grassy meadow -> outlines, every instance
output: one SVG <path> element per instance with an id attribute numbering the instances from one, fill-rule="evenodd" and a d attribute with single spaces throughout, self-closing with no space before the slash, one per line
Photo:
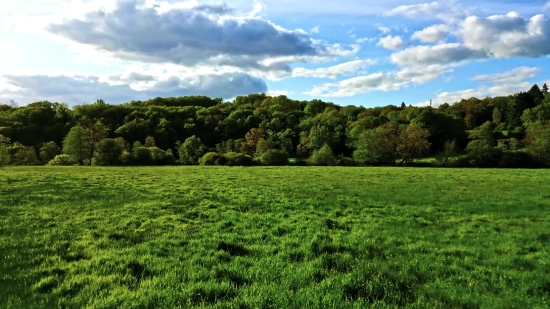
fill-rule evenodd
<path id="1" fill-rule="evenodd" d="M 198 167 L 20 167 L 0 168 L 0 308 L 446 308 L 550 308 L 550 170 L 304 167 Z"/>

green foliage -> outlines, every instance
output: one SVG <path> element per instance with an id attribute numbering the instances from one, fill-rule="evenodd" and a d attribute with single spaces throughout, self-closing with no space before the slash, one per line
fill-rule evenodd
<path id="1" fill-rule="evenodd" d="M 263 154 L 271 149 L 269 144 L 265 139 L 261 138 L 260 138 L 257 143 L 256 146 L 256 150 L 254 154 L 255 157 L 261 157 Z"/>
<path id="2" fill-rule="evenodd" d="M 74 126 L 69 132 L 63 141 L 63 154 L 66 154 L 72 157 L 75 162 L 79 165 L 86 165 L 90 164 L 92 150 L 92 146 L 89 134 L 83 127 L 79 126 Z"/>
<path id="3" fill-rule="evenodd" d="M 107 166 L 112 165 L 117 165 L 121 164 L 121 156 L 123 152 L 126 148 L 123 138 L 113 139 L 107 138 L 102 140 L 97 144 L 95 154 L 94 152 L 95 165 L 105 165 Z"/>
<path id="4" fill-rule="evenodd" d="M 342 106 L 318 100 L 304 101 L 292 100 L 284 96 L 271 97 L 264 94 L 241 95 L 231 102 L 199 96 L 172 98 L 159 98 L 116 105 L 107 104 L 102 100 L 69 108 L 67 104 L 44 101 L 31 103 L 25 106 L 0 104 L 0 134 L 12 140 L 2 146 L 4 165 L 11 161 L 7 154 L 10 143 L 18 143 L 26 147 L 40 147 L 50 142 L 63 146 L 63 153 L 73 155 L 79 164 L 89 165 L 101 140 L 123 138 L 128 145 L 134 145 L 119 164 L 159 164 L 163 155 L 159 150 L 151 150 L 151 159 L 145 150 L 135 150 L 144 146 L 150 148 L 157 147 L 163 151 L 172 149 L 178 153 L 179 161 L 185 164 L 196 164 L 209 149 L 220 153 L 237 152 L 252 156 L 258 161 L 263 153 L 269 149 L 281 149 L 302 164 L 326 143 L 336 155 L 353 156 L 360 165 L 394 165 L 397 161 L 403 164 L 412 164 L 414 160 L 431 157 L 444 151 L 446 141 L 455 140 L 457 151 L 461 153 L 467 150 L 468 134 L 473 132 L 470 140 L 483 140 L 494 147 L 499 139 L 498 148 L 504 151 L 524 150 L 525 127 L 550 127 L 550 97 L 546 86 L 533 85 L 530 90 L 511 95 L 483 99 L 473 98 L 443 104 L 436 108 L 405 106 L 366 107 Z M 72 141 L 81 140 L 81 146 L 65 145 L 70 132 Z M 53 151 L 40 160 L 45 162 L 53 157 Z M 490 142 L 484 134 L 492 130 L 493 138 Z M 190 145 L 182 147 L 186 138 L 193 138 Z M 169 161 L 174 157 L 164 153 L 164 159 Z M 82 137 L 82 129 L 88 137 Z M 78 127 L 77 134 L 71 130 Z M 33 162 L 19 159 L 18 162 Z M 153 161 L 152 155 L 159 157 Z"/>
<path id="5" fill-rule="evenodd" d="M 547 170 L 497 169 L 484 170 L 472 169 L 393 168 L 297 167 L 211 168 L 201 166 L 120 168 L 72 167 L 10 167 L 0 169 L 0 253 L 0 308 L 392 308 L 547 308 L 550 301 L 548 272 L 550 235 L 546 194 L 550 191 L 550 176 Z"/>
<path id="6" fill-rule="evenodd" d="M 10 155 L 8 150 L 11 143 L 10 139 L 2 135 L 0 135 L 0 166 L 9 164 L 11 160 Z"/>
<path id="7" fill-rule="evenodd" d="M 59 154 L 60 150 L 59 146 L 55 143 L 55 142 L 51 141 L 50 142 L 44 143 L 40 149 L 39 151 L 40 155 L 40 159 L 44 164 L 47 163 L 52 160 L 55 156 Z"/>
<path id="8" fill-rule="evenodd" d="M 259 158 L 262 165 L 276 166 L 281 166 L 288 165 L 288 154 L 284 151 L 275 149 L 271 149 L 262 154 L 263 155 Z"/>
<path id="9" fill-rule="evenodd" d="M 318 166 L 335 166 L 338 164 L 338 160 L 335 157 L 332 151 L 332 150 L 328 144 L 326 144 L 318 150 L 313 151 L 313 153 L 310 159 L 309 160 L 310 164 Z"/>
<path id="10" fill-rule="evenodd" d="M 249 156 L 239 153 L 233 152 L 229 152 L 224 154 L 224 156 L 227 162 L 226 161 L 225 165 L 232 166 L 250 166 L 254 165 L 253 159 Z"/>
<path id="11" fill-rule="evenodd" d="M 199 160 L 200 165 L 224 165 L 228 162 L 227 161 L 226 157 L 222 154 L 214 152 L 208 152 L 202 157 L 200 161 Z"/>
<path id="12" fill-rule="evenodd" d="M 38 164 L 38 161 L 34 147 L 27 147 L 17 142 L 13 144 L 8 148 L 8 155 L 10 159 L 9 165 L 34 165 Z"/>
<path id="13" fill-rule="evenodd" d="M 206 146 L 201 142 L 200 138 L 199 138 L 194 135 L 185 140 L 183 144 L 182 143 L 178 149 L 178 153 L 180 158 L 180 162 L 187 165 L 195 165 L 199 163 L 199 161 L 204 155 L 207 151 Z"/>
<path id="14" fill-rule="evenodd" d="M 454 161 L 458 153 L 455 140 L 451 140 L 446 142 L 442 151 L 436 155 L 436 159 L 437 165 L 447 167 L 453 166 Z"/>
<path id="15" fill-rule="evenodd" d="M 59 154 L 61 155 L 56 155 L 53 159 L 49 161 L 46 165 L 51 166 L 69 166 L 74 165 L 77 163 L 72 156 L 65 154 Z"/>

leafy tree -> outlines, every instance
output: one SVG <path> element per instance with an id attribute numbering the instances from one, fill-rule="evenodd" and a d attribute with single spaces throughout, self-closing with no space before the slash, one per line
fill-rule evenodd
<path id="1" fill-rule="evenodd" d="M 546 96 L 548 93 L 548 87 L 546 83 L 543 84 L 545 85 L 543 85 L 541 90 L 542 94 L 546 97 Z"/>
<path id="2" fill-rule="evenodd" d="M 334 132 L 330 130 L 327 126 L 321 125 L 313 126 L 310 131 L 307 145 L 309 150 L 316 150 L 321 148 L 324 144 L 328 144 L 331 148 L 335 146 L 337 140 Z"/>
<path id="3" fill-rule="evenodd" d="M 11 143 L 10 139 L 2 135 L 0 135 L 0 166 L 3 165 L 7 165 L 10 163 L 11 159 L 9 153 L 9 148 Z"/>
<path id="4" fill-rule="evenodd" d="M 265 139 L 261 138 L 257 143 L 256 147 L 256 151 L 254 155 L 255 157 L 259 157 L 266 152 L 271 149 L 269 144 Z"/>
<path id="5" fill-rule="evenodd" d="M 38 163 L 36 153 L 34 147 L 28 147 L 18 142 L 14 142 L 8 149 L 10 160 L 10 165 L 34 165 Z"/>
<path id="6" fill-rule="evenodd" d="M 332 150 L 328 144 L 324 144 L 320 149 L 313 151 L 313 153 L 310 159 L 311 164 L 319 166 L 334 166 L 338 164 L 338 161 L 335 157 L 332 151 Z"/>
<path id="7" fill-rule="evenodd" d="M 427 141 L 430 135 L 430 131 L 417 124 L 411 124 L 399 132 L 399 135 L 396 147 L 396 151 L 401 159 L 401 164 L 407 163 L 412 161 L 412 160 L 420 157 L 428 152 L 431 144 Z"/>
<path id="8" fill-rule="evenodd" d="M 39 151 L 41 160 L 44 164 L 47 163 L 53 159 L 59 154 L 60 150 L 59 146 L 55 143 L 55 142 L 51 141 L 50 142 L 44 143 L 40 149 Z"/>
<path id="9" fill-rule="evenodd" d="M 535 126 L 527 129 L 527 135 L 525 141 L 526 141 L 527 151 L 540 162 L 546 166 L 550 166 L 550 128 L 539 126 Z"/>
<path id="10" fill-rule="evenodd" d="M 362 132 L 361 132 L 357 138 L 355 145 L 356 150 L 353 153 L 353 157 L 355 162 L 360 165 L 395 165 L 395 161 L 397 158 L 396 146 L 399 135 L 397 125 L 394 123 L 389 123 L 376 128 Z"/>
<path id="11" fill-rule="evenodd" d="M 263 165 L 274 166 L 279 166 L 288 165 L 288 155 L 286 152 L 279 150 L 275 149 L 271 149 L 264 153 L 260 158 L 260 160 Z"/>
<path id="12" fill-rule="evenodd" d="M 156 147 L 155 141 L 154 137 L 150 136 L 147 136 L 145 140 L 145 147 Z"/>
<path id="13" fill-rule="evenodd" d="M 539 87 L 536 84 L 532 86 L 532 87 L 528 92 L 528 94 L 532 96 L 534 106 L 528 106 L 528 108 L 529 108 L 540 105 L 542 102 L 545 96 Z"/>
<path id="14" fill-rule="evenodd" d="M 107 138 L 102 140 L 97 144 L 96 149 L 94 155 L 95 165 L 105 165 L 109 166 L 114 165 L 119 165 L 121 162 L 121 156 L 126 147 L 125 146 L 124 139 L 120 138 L 115 139 Z"/>
<path id="15" fill-rule="evenodd" d="M 92 158 L 96 149 L 97 144 L 107 136 L 108 131 L 106 126 L 98 121 L 94 123 L 90 122 L 86 124 L 84 128 L 89 136 L 90 147 L 90 151 L 89 158 Z M 98 100 L 95 104 L 102 105 L 106 105 L 102 100 Z M 91 159 L 90 164 L 91 166 Z"/>
<path id="16" fill-rule="evenodd" d="M 457 148 L 455 140 L 451 140 L 446 142 L 442 151 L 436 155 L 436 160 L 439 166 L 449 166 L 452 164 L 453 160 L 458 154 Z"/>
<path id="17" fill-rule="evenodd" d="M 178 153 L 180 158 L 180 162 L 184 164 L 191 165 L 195 165 L 199 163 L 199 161 L 204 155 L 207 151 L 207 147 L 201 142 L 201 139 L 194 135 L 187 138 L 184 142 L 178 149 Z"/>
<path id="18" fill-rule="evenodd" d="M 245 140 L 241 147 L 241 152 L 248 155 L 252 156 L 256 150 L 257 144 L 259 140 L 263 138 L 264 134 L 263 130 L 258 128 L 252 128 L 245 136 Z"/>
<path id="19" fill-rule="evenodd" d="M 92 145 L 89 134 L 84 128 L 78 125 L 70 129 L 68 134 L 63 141 L 63 154 L 71 155 L 73 159 L 78 165 L 91 164 Z"/>

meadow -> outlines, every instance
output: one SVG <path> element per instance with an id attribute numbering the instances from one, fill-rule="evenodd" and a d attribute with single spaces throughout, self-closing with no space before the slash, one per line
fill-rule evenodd
<path id="1" fill-rule="evenodd" d="M 446 308 L 548 308 L 550 303 L 550 170 L 308 167 L 197 167 L 18 167 L 0 168 L 0 308 Z"/>

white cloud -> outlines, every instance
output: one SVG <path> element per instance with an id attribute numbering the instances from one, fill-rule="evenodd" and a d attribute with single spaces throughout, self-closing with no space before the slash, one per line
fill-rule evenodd
<path id="1" fill-rule="evenodd" d="M 305 77 L 328 78 L 333 79 L 340 76 L 344 75 L 348 73 L 352 73 L 376 63 L 376 61 L 369 59 L 363 60 L 355 60 L 338 64 L 333 66 L 314 69 L 296 68 L 292 71 L 292 77 Z"/>
<path id="2" fill-rule="evenodd" d="M 406 45 L 406 41 L 405 43 L 400 36 L 393 36 L 389 35 L 385 37 L 380 39 L 376 46 L 381 46 L 387 49 L 394 50 L 398 49 Z"/>
<path id="3" fill-rule="evenodd" d="M 319 33 L 320 29 L 320 26 L 318 25 L 309 30 L 313 33 Z"/>
<path id="4" fill-rule="evenodd" d="M 458 43 L 449 43 L 432 46 L 419 46 L 411 47 L 401 51 L 394 53 L 390 56 L 392 62 L 400 66 L 423 66 L 433 64 L 443 64 L 466 61 L 469 60 L 487 58 L 486 53 L 483 51 L 472 50 Z"/>
<path id="5" fill-rule="evenodd" d="M 482 98 L 486 96 L 486 93 L 483 91 L 475 89 L 466 89 L 462 90 L 449 92 L 441 92 L 437 94 L 435 98 L 432 99 L 432 107 L 436 107 L 444 103 L 453 104 L 463 99 L 468 99 L 473 97 Z M 430 100 L 426 100 L 428 101 L 421 102 L 413 105 L 418 106 L 430 106 Z"/>
<path id="6" fill-rule="evenodd" d="M 529 67 L 521 66 L 523 67 L 518 67 L 506 72 L 491 74 L 478 75 L 471 78 L 473 80 L 490 82 L 496 84 L 509 84 L 520 83 L 529 78 L 533 78 L 542 69 L 534 67 Z"/>
<path id="7" fill-rule="evenodd" d="M 550 10 L 550 1 L 549 1 L 544 5 L 543 10 Z"/>
<path id="8" fill-rule="evenodd" d="M 397 90 L 407 85 L 408 83 L 395 77 L 393 75 L 385 73 L 376 73 L 368 75 L 355 77 L 337 82 L 338 83 L 326 83 L 322 85 L 313 87 L 310 91 L 302 93 L 307 95 L 321 97 L 348 97 L 367 92 L 376 90 L 381 91 L 388 91 Z"/>
<path id="9" fill-rule="evenodd" d="M 382 32 L 384 34 L 390 33 L 391 32 L 391 28 L 384 26 L 378 26 L 378 30 Z"/>
<path id="10" fill-rule="evenodd" d="M 135 73 L 135 74 L 108 76 L 103 77 L 76 75 L 72 76 L 62 75 L 55 76 L 41 75 L 3 75 L 4 83 L 11 86 L 0 88 L 0 100 L 13 99 L 22 104 L 43 100 L 76 104 L 93 102 L 100 97 L 110 103 L 122 103 L 133 99 L 138 100 L 144 100 L 154 97 L 167 97 L 193 95 L 206 95 L 212 97 L 230 98 L 239 95 L 246 95 L 252 93 L 267 92 L 267 87 L 261 79 L 243 73 L 229 74 L 216 74 L 182 77 L 172 76 L 163 79 Z"/>
<path id="11" fill-rule="evenodd" d="M 435 2 L 410 5 L 406 5 L 398 6 L 384 14 L 390 16 L 397 15 L 403 15 L 408 17 L 427 16 L 433 15 L 440 9 L 440 5 L 438 2 L 434 1 Z"/>
<path id="12" fill-rule="evenodd" d="M 422 67 L 408 67 L 403 69 L 396 73 L 396 76 L 400 79 L 404 81 L 409 81 L 418 84 L 422 84 L 439 79 L 443 74 L 453 72 L 453 69 L 459 65 L 448 64 L 450 65 L 435 64 Z"/>
<path id="13" fill-rule="evenodd" d="M 449 28 L 446 24 L 438 24 L 427 27 L 422 30 L 414 32 L 411 38 L 413 39 L 417 39 L 423 42 L 433 43 L 436 42 L 442 42 L 446 40 L 448 34 Z"/>
<path id="14" fill-rule="evenodd" d="M 267 96 L 271 96 L 274 97 L 282 95 L 286 96 L 290 94 L 292 94 L 285 90 L 271 90 L 266 93 Z"/>
<path id="15" fill-rule="evenodd" d="M 529 67 L 522 66 L 524 67 L 518 67 L 506 72 L 492 74 L 478 75 L 471 78 L 473 80 L 484 82 L 476 89 L 471 88 L 463 90 L 448 92 L 439 92 L 432 101 L 434 107 L 444 103 L 452 104 L 461 100 L 473 97 L 482 98 L 490 96 L 504 96 L 513 94 L 522 91 L 527 91 L 533 84 L 525 80 L 527 79 L 535 77 L 536 73 L 540 72 L 541 68 Z M 429 100 L 416 104 L 417 106 L 429 106 Z"/>
<path id="16" fill-rule="evenodd" d="M 485 18 L 481 18 L 476 16 L 469 16 L 461 23 L 458 34 L 467 48 L 478 51 L 485 51 L 492 57 L 501 58 L 505 58 L 517 56 L 526 57 L 537 57 L 550 54 L 550 21 L 542 14 L 536 15 L 528 20 L 523 19 L 516 12 L 512 12 L 505 15 L 496 15 Z"/>

